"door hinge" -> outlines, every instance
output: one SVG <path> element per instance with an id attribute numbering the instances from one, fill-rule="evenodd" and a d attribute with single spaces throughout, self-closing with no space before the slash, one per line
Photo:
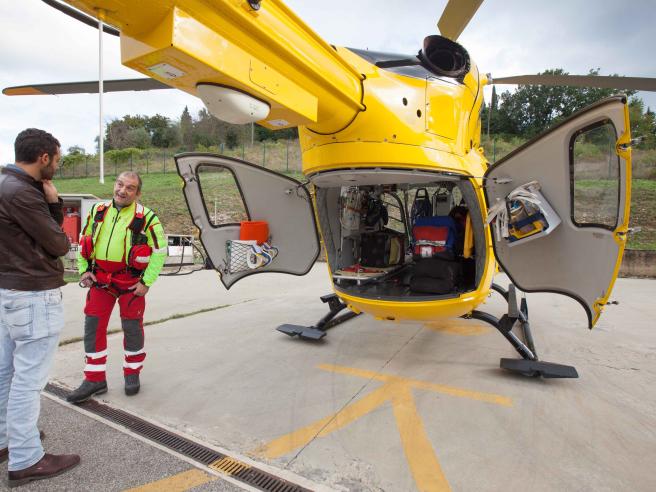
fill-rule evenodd
<path id="1" fill-rule="evenodd" d="M 642 228 L 638 226 L 639 227 L 633 227 L 629 228 L 625 231 L 616 232 L 618 236 L 623 236 L 635 234 L 641 232 Z"/>
<path id="2" fill-rule="evenodd" d="M 619 151 L 625 151 L 639 144 L 644 140 L 645 136 L 639 136 L 630 140 L 629 142 L 620 144 L 617 146 Z"/>

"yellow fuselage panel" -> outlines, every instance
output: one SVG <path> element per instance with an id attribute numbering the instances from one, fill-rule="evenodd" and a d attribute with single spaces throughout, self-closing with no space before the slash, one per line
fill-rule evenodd
<path id="1" fill-rule="evenodd" d="M 478 121 L 482 98 L 477 68 L 474 64 L 463 83 L 448 79 L 410 77 L 379 68 L 347 49 L 337 48 L 344 59 L 367 77 L 363 83 L 365 109 L 343 130 L 329 134 L 320 134 L 310 128 L 300 127 L 303 171 L 307 176 L 327 169 L 358 167 L 386 167 L 441 170 L 469 173 L 471 164 L 477 164 L 475 173 L 484 168 L 485 159 L 477 150 L 480 128 Z"/>
<path id="2" fill-rule="evenodd" d="M 121 29 L 123 63 L 157 80 L 195 95 L 197 83 L 215 83 L 242 90 L 271 105 L 270 115 L 259 123 L 270 128 L 280 128 L 305 125 L 322 132 L 336 131 L 348 124 L 357 112 L 363 109 L 361 75 L 342 59 L 331 46 L 326 43 L 279 0 L 267 0 L 257 12 L 240 0 L 141 0 L 137 3 L 114 0 L 75 0 L 68 3 L 96 16 L 101 8 L 107 21 Z M 162 76 L 167 69 L 169 73 L 182 72 L 179 76 Z"/>

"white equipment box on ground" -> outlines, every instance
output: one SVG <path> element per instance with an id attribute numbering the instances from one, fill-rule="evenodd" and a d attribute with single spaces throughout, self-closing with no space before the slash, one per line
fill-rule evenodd
<path id="1" fill-rule="evenodd" d="M 194 237 L 190 235 L 167 234 L 167 242 L 168 246 L 167 257 L 165 264 L 167 266 L 192 265 L 194 262 L 194 246 L 193 248 Z"/>

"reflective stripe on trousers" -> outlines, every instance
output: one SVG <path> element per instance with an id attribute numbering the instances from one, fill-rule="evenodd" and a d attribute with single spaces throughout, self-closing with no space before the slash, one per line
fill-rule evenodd
<path id="1" fill-rule="evenodd" d="M 105 372 L 107 360 L 107 331 L 109 320 L 117 298 L 105 289 L 94 287 L 89 288 L 84 312 L 86 316 L 85 321 L 85 333 L 84 338 L 86 362 L 84 370 L 85 378 L 90 381 L 98 382 L 106 379 Z M 141 370 L 146 355 L 144 348 L 143 316 L 145 308 L 145 297 L 129 293 L 118 296 L 121 319 L 121 323 L 124 335 L 124 357 L 123 370 L 125 375 L 132 374 L 138 374 Z"/>

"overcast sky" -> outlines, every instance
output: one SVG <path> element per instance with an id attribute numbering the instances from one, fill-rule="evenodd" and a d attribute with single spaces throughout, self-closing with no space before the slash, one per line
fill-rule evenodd
<path id="1" fill-rule="evenodd" d="M 459 39 L 483 73 L 490 72 L 497 77 L 540 72 L 549 68 L 562 68 L 573 74 L 586 74 L 590 68 L 600 68 L 602 74 L 618 73 L 624 75 L 656 77 L 656 1 L 652 0 L 570 0 L 566 1 L 486 0 Z M 98 32 L 66 16 L 37 0 L 0 0 L 0 88 L 36 83 L 97 80 L 98 68 Z M 417 53 L 426 35 L 436 33 L 436 23 L 447 0 L 390 0 L 332 0 L 328 2 L 301 0 L 287 0 L 287 4 L 331 44 L 402 53 Z M 90 152 L 94 152 L 94 139 L 98 131 L 98 95 L 42 96 L 11 97 L 0 95 L 0 163 L 14 162 L 13 142 L 17 133 L 26 127 L 37 127 L 52 132 L 61 142 L 64 150 L 73 145 L 80 145 Z M 177 120 L 186 104 L 194 115 L 202 106 L 201 101 L 176 90 L 106 94 L 104 100 L 106 122 L 127 114 L 162 114 Z M 104 78 L 134 78 L 142 75 L 120 65 L 118 37 L 104 35 Z M 639 93 L 649 106 L 656 109 L 656 94 Z"/>

